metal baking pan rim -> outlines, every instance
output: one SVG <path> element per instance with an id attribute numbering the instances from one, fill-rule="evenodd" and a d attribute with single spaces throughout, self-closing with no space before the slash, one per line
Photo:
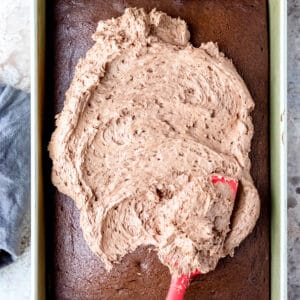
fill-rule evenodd
<path id="1" fill-rule="evenodd" d="M 271 182 L 271 300 L 282 300 L 287 299 L 287 192 L 287 147 L 286 143 L 287 133 L 286 117 L 287 69 L 286 64 L 287 26 L 286 1 L 276 0 L 268 0 L 269 24 L 270 52 L 270 150 L 271 162 L 270 166 Z M 46 300 L 45 263 L 45 235 L 42 168 L 42 116 L 44 96 L 45 54 L 45 0 L 33 0 L 31 11 L 31 300 Z"/>

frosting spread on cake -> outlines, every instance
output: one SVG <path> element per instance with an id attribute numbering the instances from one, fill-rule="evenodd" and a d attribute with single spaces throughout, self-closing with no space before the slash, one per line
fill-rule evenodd
<path id="1" fill-rule="evenodd" d="M 259 197 L 250 175 L 250 161 L 248 155 L 250 150 L 253 127 L 250 114 L 254 107 L 254 103 L 244 83 L 231 62 L 218 49 L 217 45 L 211 42 L 196 48 L 189 43 L 190 35 L 185 22 L 154 10 L 148 14 L 142 9 L 127 9 L 121 17 L 100 22 L 93 37 L 95 44 L 79 62 L 76 68 L 74 78 L 67 93 L 63 111 L 57 116 L 56 127 L 49 145 L 50 156 L 53 161 L 52 181 L 59 190 L 72 198 L 81 212 L 81 225 L 84 236 L 91 250 L 101 257 L 108 270 L 124 256 L 141 245 L 153 245 L 162 263 L 168 266 L 172 273 L 187 273 L 198 269 L 203 273 L 213 270 L 220 258 L 233 253 L 234 248 L 252 231 L 259 214 Z M 239 195 L 235 201 L 231 190 L 225 184 L 213 184 L 211 179 L 214 174 L 239 179 Z"/>

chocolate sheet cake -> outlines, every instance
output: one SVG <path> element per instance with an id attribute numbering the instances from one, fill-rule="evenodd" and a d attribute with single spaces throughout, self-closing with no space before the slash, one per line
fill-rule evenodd
<path id="1" fill-rule="evenodd" d="M 260 218 L 254 231 L 237 249 L 234 257 L 221 260 L 215 271 L 200 276 L 193 281 L 186 294 L 186 299 L 253 299 L 267 299 L 269 295 L 269 190 L 268 171 L 269 167 L 268 156 L 268 60 L 267 9 L 265 1 L 227 1 L 146 1 L 82 1 L 56 1 L 48 7 L 47 26 L 48 30 L 47 65 L 47 92 L 45 124 L 45 148 L 54 127 L 54 115 L 61 111 L 66 91 L 74 74 L 74 68 L 78 61 L 93 44 L 91 37 L 97 25 L 98 21 L 121 15 L 126 7 L 143 7 L 148 11 L 155 7 L 174 17 L 179 16 L 187 22 L 191 33 L 191 40 L 194 46 L 199 46 L 203 42 L 213 41 L 218 43 L 221 51 L 232 60 L 246 83 L 255 102 L 255 109 L 253 113 L 254 135 L 250 156 L 252 163 L 251 173 L 260 195 L 262 205 Z M 71 200 L 54 189 L 50 182 L 50 174 L 51 164 L 45 151 L 45 175 L 47 222 L 47 273 L 49 299 L 164 299 L 170 282 L 169 270 L 159 262 L 155 251 L 150 247 L 140 247 L 133 253 L 126 255 L 120 264 L 115 266 L 110 273 L 106 271 L 101 260 L 90 251 L 83 238 L 79 223 L 79 213 Z"/>

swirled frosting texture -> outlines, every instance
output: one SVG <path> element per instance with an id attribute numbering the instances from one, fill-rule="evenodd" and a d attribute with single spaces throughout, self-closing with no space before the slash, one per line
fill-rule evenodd
<path id="1" fill-rule="evenodd" d="M 243 81 L 236 71 L 231 61 L 225 58 L 214 43 L 203 44 L 197 49 L 189 43 L 190 35 L 185 22 L 154 10 L 148 14 L 142 9 L 126 9 L 121 17 L 100 22 L 93 37 L 95 44 L 79 62 L 76 68 L 74 78 L 67 93 L 63 111 L 57 116 L 56 127 L 49 145 L 50 156 L 53 161 L 52 181 L 59 190 L 72 198 L 81 212 L 81 225 L 85 239 L 93 252 L 100 255 L 108 270 L 126 254 L 133 251 L 140 245 L 153 245 L 162 263 L 168 266 L 172 273 L 187 273 L 198 269 L 204 273 L 214 269 L 220 258 L 233 253 L 234 248 L 252 231 L 259 214 L 259 197 L 250 175 L 250 161 L 248 157 L 253 130 L 250 114 L 255 105 Z M 211 179 L 214 174 L 239 179 L 240 191 L 236 202 L 230 189 L 225 184 L 212 184 Z"/>

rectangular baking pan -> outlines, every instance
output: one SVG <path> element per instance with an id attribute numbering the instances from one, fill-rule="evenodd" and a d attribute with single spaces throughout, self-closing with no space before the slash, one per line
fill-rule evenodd
<path id="1" fill-rule="evenodd" d="M 286 179 L 286 64 L 286 1 L 276 0 L 268 0 L 270 49 L 270 155 L 271 161 L 270 166 L 271 198 L 271 300 L 287 299 L 287 225 L 286 192 L 287 188 Z M 32 299 L 46 299 L 45 264 L 46 260 L 45 253 L 45 225 L 43 195 L 42 164 L 42 126 L 43 106 L 45 91 L 45 0 L 33 0 L 31 19 L 32 40 L 31 61 L 31 178 L 31 234 L 32 240 L 31 247 L 32 283 L 31 287 Z"/>

